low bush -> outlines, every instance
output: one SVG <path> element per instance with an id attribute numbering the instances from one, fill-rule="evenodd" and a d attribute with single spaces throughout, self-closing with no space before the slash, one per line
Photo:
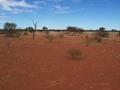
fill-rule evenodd
<path id="1" fill-rule="evenodd" d="M 16 32 L 16 37 L 19 38 L 22 34 L 22 32 Z"/>
<path id="2" fill-rule="evenodd" d="M 88 43 L 101 43 L 102 42 L 102 38 L 98 36 L 94 35 L 93 37 L 86 37 L 86 43 L 88 47 Z"/>
<path id="3" fill-rule="evenodd" d="M 53 35 L 47 34 L 45 37 L 48 41 L 50 44 L 54 39 Z"/>
<path id="4" fill-rule="evenodd" d="M 104 27 L 100 27 L 99 30 L 98 29 L 95 33 L 97 37 L 100 37 L 104 38 L 109 36 L 109 32 L 107 31 L 106 30 Z"/>
<path id="5" fill-rule="evenodd" d="M 75 48 L 71 48 L 68 50 L 68 54 L 73 58 L 71 59 L 77 59 L 81 57 L 82 55 L 81 51 Z"/>
<path id="6" fill-rule="evenodd" d="M 93 38 L 92 36 L 92 40 L 96 42 L 101 43 L 102 42 L 102 38 L 99 36 L 95 34 Z"/>
<path id="7" fill-rule="evenodd" d="M 60 38 L 64 38 L 64 34 L 62 32 L 60 35 Z"/>
<path id="8" fill-rule="evenodd" d="M 109 33 L 110 32 L 104 31 L 97 31 L 96 34 L 96 36 L 101 37 L 103 38 L 108 37 Z"/>
<path id="9" fill-rule="evenodd" d="M 28 31 L 24 31 L 24 35 L 28 35 Z"/>
<path id="10" fill-rule="evenodd" d="M 119 38 L 120 36 L 120 30 L 117 35 Z"/>

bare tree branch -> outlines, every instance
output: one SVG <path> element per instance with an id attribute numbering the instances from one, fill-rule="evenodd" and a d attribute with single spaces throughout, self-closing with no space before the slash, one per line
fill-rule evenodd
<path id="1" fill-rule="evenodd" d="M 35 38 L 35 31 L 36 31 L 38 26 L 37 21 L 36 23 L 33 19 L 34 30 L 33 31 L 33 41 Z"/>

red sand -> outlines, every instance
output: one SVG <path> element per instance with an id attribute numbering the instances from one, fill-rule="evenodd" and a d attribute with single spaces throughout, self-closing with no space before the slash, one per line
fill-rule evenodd
<path id="1" fill-rule="evenodd" d="M 13 38 L 15 39 L 10 40 L 11 44 L 10 48 L 7 48 L 6 45 L 8 38 L 6 38 L 2 36 L 0 36 L 0 90 L 120 90 L 120 42 L 115 40 L 110 39 L 106 40 L 102 43 L 92 44 L 88 44 L 88 46 L 85 45 L 84 40 L 82 35 L 80 36 L 65 36 L 64 38 L 60 38 L 56 36 L 55 41 L 54 39 L 52 43 L 50 43 L 42 36 L 38 34 L 35 40 L 33 41 L 31 35 L 25 36 L 21 38 L 21 40 L 17 39 Z M 82 53 L 82 58 L 81 56 L 80 60 L 75 60 L 71 59 L 71 58 L 67 52 L 70 48 L 75 48 L 80 49 Z"/>

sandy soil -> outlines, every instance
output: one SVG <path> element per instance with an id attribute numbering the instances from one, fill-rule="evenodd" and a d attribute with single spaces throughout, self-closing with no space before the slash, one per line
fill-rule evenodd
<path id="1" fill-rule="evenodd" d="M 87 43 L 87 46 L 86 43 L 85 38 L 85 34 L 74 36 L 69 35 L 65 35 L 64 38 L 60 38 L 59 35 L 54 33 L 54 39 L 52 43 L 49 43 L 47 39 L 45 38 L 43 33 L 37 33 L 36 38 L 35 40 L 32 40 L 32 35 L 30 34 L 26 36 L 22 36 L 22 37 L 18 39 L 16 38 L 10 38 L 12 39 L 2 36 L 4 35 L 0 35 L 0 90 L 120 90 L 120 39 L 116 37 L 111 36 L 111 37 L 106 39 L 101 43 Z M 68 53 L 66 52 L 71 48 L 76 48 L 82 51 L 82 58 L 76 60 L 72 59 Z M 8 42 L 10 42 L 10 46 L 8 49 Z"/>

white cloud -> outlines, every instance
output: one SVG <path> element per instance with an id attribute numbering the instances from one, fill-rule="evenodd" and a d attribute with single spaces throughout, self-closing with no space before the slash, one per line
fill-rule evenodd
<path id="1" fill-rule="evenodd" d="M 57 14 L 65 14 L 72 13 L 81 12 L 78 10 L 73 10 L 71 7 L 67 6 L 55 5 L 54 8 L 54 13 Z"/>
<path id="2" fill-rule="evenodd" d="M 42 4 L 43 5 L 47 4 L 47 2 L 43 0 L 39 0 L 41 1 L 35 1 L 34 4 L 39 5 L 37 4 Z"/>
<path id="3" fill-rule="evenodd" d="M 0 0 L 0 5 L 2 8 L 2 10 L 9 11 L 14 12 L 12 13 L 19 12 L 17 13 L 21 12 L 25 12 L 27 10 L 21 10 L 21 8 L 25 8 L 23 9 L 30 8 L 35 8 L 38 6 L 34 5 L 33 5 L 29 3 L 24 0 L 19 1 L 13 0 Z M 19 9 L 18 10 L 18 8 L 19 8 Z"/>
<path id="4" fill-rule="evenodd" d="M 60 11 L 63 10 L 69 10 L 71 8 L 67 6 L 65 6 L 55 5 L 54 7 L 55 9 Z"/>
<path id="5" fill-rule="evenodd" d="M 70 7 L 66 6 L 56 5 L 54 7 L 55 12 L 54 10 L 54 13 L 66 13 L 70 12 Z"/>
<path id="6" fill-rule="evenodd" d="M 11 13 L 15 14 L 24 13 L 28 13 L 32 12 L 32 10 L 24 9 L 13 9 L 13 12 Z"/>

